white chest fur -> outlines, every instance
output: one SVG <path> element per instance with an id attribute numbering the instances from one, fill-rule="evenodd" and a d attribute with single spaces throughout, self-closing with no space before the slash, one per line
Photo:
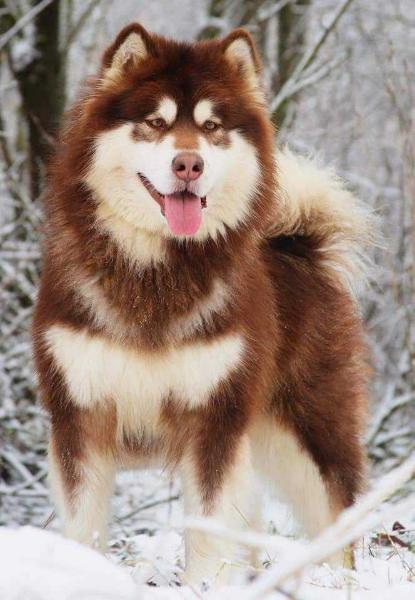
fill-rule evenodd
<path id="1" fill-rule="evenodd" d="M 144 429 L 154 431 L 157 426 L 162 401 L 170 395 L 176 402 L 189 408 L 195 408 L 206 402 L 219 383 L 231 373 L 241 362 L 243 350 L 243 337 L 238 334 L 232 334 L 207 342 L 190 343 L 158 353 L 140 352 L 122 347 L 101 336 L 92 336 L 86 331 L 75 331 L 67 327 L 54 326 L 45 334 L 49 348 L 63 373 L 73 402 L 81 407 L 90 408 L 102 402 L 114 401 L 117 409 L 118 427 L 125 431 Z"/>

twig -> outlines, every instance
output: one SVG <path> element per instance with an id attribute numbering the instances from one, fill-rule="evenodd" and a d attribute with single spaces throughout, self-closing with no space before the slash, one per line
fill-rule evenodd
<path id="1" fill-rule="evenodd" d="M 384 403 L 381 408 L 379 412 L 375 417 L 374 422 L 371 428 L 367 438 L 367 444 L 371 445 L 382 428 L 385 421 L 397 410 L 403 406 L 415 400 L 415 395 L 411 391 L 410 393 L 404 394 L 395 399 L 392 403 Z"/>
<path id="2" fill-rule="evenodd" d="M 5 165 L 8 171 L 13 167 L 13 162 L 8 144 L 8 136 L 6 133 L 6 129 L 4 124 L 3 117 L 0 110 L 0 128 L 1 132 L 0 139 L 0 148 L 2 152 Z"/>
<path id="3" fill-rule="evenodd" d="M 402 547 L 406 548 L 410 548 L 410 544 L 406 543 L 399 539 L 399 537 L 392 535 L 384 528 L 384 534 L 393 548 L 396 554 L 399 558 L 403 566 L 407 569 L 409 574 L 413 577 L 415 576 L 415 572 L 414 568 L 409 565 L 407 560 L 403 556 L 401 551 Z"/>
<path id="4" fill-rule="evenodd" d="M 260 9 L 257 14 L 256 23 L 259 24 L 266 22 L 277 14 L 288 4 L 292 2 L 292 0 L 278 0 L 280 1 L 265 8 Z"/>
<path id="5" fill-rule="evenodd" d="M 7 488 L 0 485 L 0 494 L 10 496 L 19 495 L 19 492 L 31 486 L 39 481 L 44 478 L 47 474 L 47 470 L 45 469 L 39 471 L 36 475 L 33 475 L 31 479 L 27 479 L 24 483 L 18 484 L 11 488 Z"/>
<path id="6" fill-rule="evenodd" d="M 15 35 L 29 23 L 36 18 L 37 15 L 39 14 L 51 4 L 56 0 L 43 0 L 34 6 L 10 28 L 0 37 L 0 50 L 2 50 L 11 40 Z"/>
<path id="7" fill-rule="evenodd" d="M 95 8 L 101 0 L 91 0 L 89 4 L 79 17 L 77 22 L 73 26 L 69 32 L 65 41 L 60 51 L 62 55 L 66 54 L 75 38 L 76 38 L 86 23 Z"/>
<path id="8" fill-rule="evenodd" d="M 28 115 L 31 120 L 46 143 L 52 148 L 56 145 L 56 139 L 52 135 L 48 133 L 42 125 L 41 121 L 40 121 L 39 117 L 30 110 L 28 110 Z"/>
<path id="9" fill-rule="evenodd" d="M 2 331 L 0 330 L 0 340 L 3 339 L 5 340 L 11 336 L 27 318 L 29 318 L 32 312 L 32 307 L 28 307 L 22 309 L 16 316 L 11 323 L 7 323 L 7 327 Z"/>
<path id="10" fill-rule="evenodd" d="M 303 77 L 296 83 L 294 83 L 290 91 L 290 96 L 296 94 L 304 88 L 309 86 L 314 85 L 324 78 L 332 71 L 336 69 L 347 60 L 348 57 L 346 53 L 345 53 L 340 56 L 322 65 L 320 65 L 311 72 L 307 71 L 303 73 Z"/>
<path id="11" fill-rule="evenodd" d="M 381 432 L 376 439 L 376 446 L 382 446 L 389 443 L 391 441 L 397 440 L 409 436 L 413 436 L 414 433 L 413 428 L 407 427 L 403 427 L 399 429 L 392 431 L 387 431 L 382 434 Z"/>
<path id="12" fill-rule="evenodd" d="M 289 579 L 297 577 L 307 566 L 317 563 L 321 563 L 337 552 L 358 539 L 369 530 L 377 527 L 396 515 L 413 510 L 413 498 L 408 497 L 398 503 L 393 504 L 378 512 L 369 514 L 365 519 L 348 528 L 346 524 L 338 534 L 340 521 L 338 521 L 310 544 L 307 548 L 299 549 L 296 554 L 273 568 L 268 570 L 266 574 L 252 586 L 250 592 L 244 600 L 255 600 L 259 598 L 264 598 L 267 592 L 280 586 Z M 339 517 L 347 516 L 347 510 Z"/>
<path id="13" fill-rule="evenodd" d="M 141 505 L 129 513 L 126 514 L 117 519 L 119 521 L 123 521 L 128 519 L 134 516 L 138 513 L 144 510 L 175 501 L 179 499 L 180 495 L 177 494 L 163 499 L 153 501 L 146 504 Z"/>
<path id="14" fill-rule="evenodd" d="M 49 525 L 56 517 L 56 512 L 54 511 L 52 511 L 49 515 L 45 521 L 42 526 L 42 529 L 46 529 Z"/>
<path id="15" fill-rule="evenodd" d="M 3 448 L 1 452 L 1 456 L 14 468 L 16 472 L 18 472 L 25 482 L 33 483 L 33 477 L 32 473 L 28 470 L 24 464 L 20 462 L 14 454 Z"/>
<path id="16" fill-rule="evenodd" d="M 25 498 L 49 498 L 49 493 L 46 489 L 32 490 L 28 490 L 24 489 L 19 492 L 16 492 L 14 495 L 18 497 Z"/>

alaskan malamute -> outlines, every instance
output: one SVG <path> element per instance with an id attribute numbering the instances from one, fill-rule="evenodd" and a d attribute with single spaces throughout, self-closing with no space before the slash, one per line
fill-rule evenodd
<path id="1" fill-rule="evenodd" d="M 285 150 L 274 151 L 275 139 L 260 81 L 260 63 L 250 34 L 238 29 L 221 40 L 192 43 L 172 41 L 149 33 L 137 23 L 124 28 L 104 55 L 100 72 L 71 110 L 50 169 L 49 185 L 45 197 L 46 235 L 42 281 L 34 319 L 34 347 L 42 400 L 51 417 L 50 466 L 51 482 L 66 535 L 85 543 L 105 546 L 108 502 L 116 469 L 155 466 L 176 467 L 182 478 L 186 515 L 213 517 L 231 529 L 257 523 L 261 495 L 255 483 L 256 475 L 265 476 L 289 502 L 307 534 L 315 536 L 353 502 L 362 485 L 365 459 L 361 439 L 365 421 L 368 373 L 364 335 L 353 292 L 362 272 L 361 244 L 370 237 L 370 219 L 356 200 L 331 173 Z M 186 568 L 183 579 L 194 584 L 204 579 L 226 581 L 232 560 L 241 552 L 236 545 L 193 531 L 186 533 Z"/>

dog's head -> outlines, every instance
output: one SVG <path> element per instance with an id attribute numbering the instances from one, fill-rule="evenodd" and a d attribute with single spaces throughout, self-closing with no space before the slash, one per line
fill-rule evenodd
<path id="1" fill-rule="evenodd" d="M 238 29 L 222 40 L 190 44 L 171 41 L 149 33 L 137 23 L 124 28 L 104 55 L 100 83 L 95 89 L 88 106 L 93 144 L 85 180 L 99 203 L 130 224 L 167 237 L 191 237 L 202 240 L 248 224 L 260 216 L 264 193 L 272 177 L 272 128 L 267 116 L 259 78 L 260 67 L 253 41 L 247 32 Z"/>

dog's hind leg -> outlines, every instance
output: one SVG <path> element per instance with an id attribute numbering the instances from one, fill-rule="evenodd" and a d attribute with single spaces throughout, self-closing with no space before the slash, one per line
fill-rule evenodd
<path id="1" fill-rule="evenodd" d="M 254 455 L 259 469 L 276 490 L 283 500 L 289 502 L 297 519 L 308 536 L 313 537 L 333 521 L 336 513 L 336 508 L 331 501 L 329 491 L 320 474 L 317 466 L 305 450 L 301 448 L 295 434 L 274 425 L 264 423 L 256 433 L 254 440 Z"/>
<path id="2" fill-rule="evenodd" d="M 64 535 L 79 542 L 104 550 L 106 546 L 107 536 L 108 506 L 109 497 L 112 490 L 115 472 L 115 466 L 113 457 L 107 446 L 97 444 L 96 434 L 103 426 L 98 413 L 93 416 L 89 412 L 69 406 L 59 423 L 52 423 L 52 433 L 49 449 L 49 475 L 52 493 L 61 522 Z M 96 421 L 93 434 L 91 430 L 93 418 Z"/>
<path id="3" fill-rule="evenodd" d="M 332 474 L 323 473 L 321 468 L 301 442 L 295 431 L 278 425 L 274 420 L 264 420 L 256 429 L 252 440 L 253 448 L 254 465 L 271 484 L 282 500 L 287 502 L 292 509 L 294 516 L 308 537 L 313 538 L 334 522 L 341 511 L 351 504 L 350 490 L 345 490 L 346 480 L 345 470 L 349 468 L 347 464 L 338 461 L 333 470 Z M 349 561 L 345 560 L 346 553 L 341 552 L 330 558 L 331 562 L 351 566 Z M 359 464 L 354 467 L 359 471 Z M 357 471 L 356 478 L 360 475 Z"/>

